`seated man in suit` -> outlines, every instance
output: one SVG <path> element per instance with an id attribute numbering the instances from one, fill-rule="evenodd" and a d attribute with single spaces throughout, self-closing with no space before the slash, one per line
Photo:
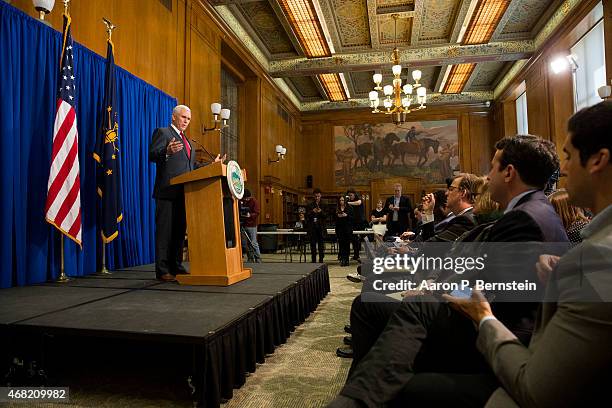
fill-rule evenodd
<path id="1" fill-rule="evenodd" d="M 454 241 L 465 232 L 475 227 L 475 222 L 473 212 L 473 207 L 476 195 L 480 188 L 485 182 L 484 178 L 468 173 L 463 173 L 454 178 L 446 192 L 446 209 L 452 213 L 453 217 L 441 225 L 436 228 L 433 211 L 436 205 L 435 195 L 432 193 L 426 195 L 423 199 L 423 219 L 418 238 L 414 241 L 445 242 L 450 242 Z M 404 233 L 403 237 L 408 237 L 412 234 Z"/>
<path id="2" fill-rule="evenodd" d="M 446 207 L 456 215 L 436 231 L 433 213 L 436 203 L 433 193 L 426 195 L 423 201 L 423 223 L 421 227 L 418 241 L 437 242 L 452 242 L 464 233 L 470 230 L 476 226 L 473 211 L 474 201 L 477 193 L 485 182 L 484 178 L 468 173 L 463 173 L 454 178 L 446 193 L 447 202 Z M 337 355 L 344 357 L 353 357 L 355 361 L 359 361 L 367 351 L 382 329 L 372 331 L 370 324 L 364 325 L 358 324 L 351 329 L 354 335 L 351 342 L 356 344 L 336 350 Z M 373 301 L 363 302 L 359 295 L 354 301 L 351 311 L 351 321 L 358 321 L 381 313 L 378 309 L 383 308 L 382 314 L 390 314 L 399 304 L 390 304 L 385 301 Z M 372 259 L 365 259 L 358 270 L 358 274 L 350 274 L 346 277 L 351 281 L 358 282 L 365 279 L 359 272 L 365 271 L 366 276 L 371 276 L 372 266 Z M 399 253 L 408 253 L 409 249 L 405 247 L 389 247 L 388 252 L 392 254 Z M 372 324 L 384 326 L 386 319 L 382 322 L 375 319 Z"/>
<path id="3" fill-rule="evenodd" d="M 395 308 L 389 318 L 388 310 L 379 309 L 372 315 L 353 320 L 355 313 L 351 312 L 351 325 L 354 334 L 356 325 L 363 325 L 365 333 L 374 338 L 369 349 L 361 353 L 366 356 L 360 361 L 355 360 L 347 382 L 340 395 L 328 406 L 333 408 L 348 407 L 379 407 L 394 400 L 414 377 L 415 372 L 430 371 L 457 371 L 480 374 L 486 371 L 486 365 L 473 344 L 477 333 L 472 324 L 436 297 L 429 295 L 407 297 Z M 498 142 L 488 178 L 491 195 L 505 210 L 505 215 L 473 236 L 463 236 L 465 242 L 476 240 L 487 242 L 567 242 L 567 236 L 560 219 L 541 190 L 559 164 L 554 145 L 550 142 L 534 136 L 527 135 L 504 138 Z M 522 333 L 530 329 L 531 317 L 534 311 L 529 305 L 516 304 L 514 308 L 505 307 L 499 317 L 508 323 L 515 330 Z M 525 278 L 528 271 L 516 270 L 516 279 Z M 495 281 L 499 276 L 489 276 L 486 280 Z M 471 395 L 476 400 L 482 395 Z M 353 346 L 358 341 L 354 337 Z"/>
<path id="4" fill-rule="evenodd" d="M 493 394 L 487 406 L 552 406 L 595 406 L 608 399 L 608 387 L 612 382 L 612 348 L 612 241 L 612 162 L 612 102 L 603 102 L 578 112 L 569 120 L 567 137 L 563 149 L 565 158 L 561 171 L 566 177 L 566 187 L 573 205 L 591 208 L 596 215 L 582 233 L 584 241 L 561 258 L 542 255 L 538 267 L 538 276 L 547 282 L 545 301 L 540 307 L 534 335 L 527 349 L 508 328 L 495 317 L 490 305 L 476 290 L 468 300 L 445 296 L 448 301 L 479 326 L 477 345 L 502 387 Z"/>

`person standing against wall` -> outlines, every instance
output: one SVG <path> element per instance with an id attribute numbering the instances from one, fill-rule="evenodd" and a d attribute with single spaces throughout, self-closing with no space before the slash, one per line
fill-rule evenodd
<path id="1" fill-rule="evenodd" d="M 318 188 L 313 190 L 314 196 L 313 201 L 308 205 L 307 212 L 307 217 L 308 233 L 310 240 L 312 263 L 316 262 L 317 248 L 318 246 L 319 262 L 322 263 L 324 258 L 324 243 L 323 239 L 325 231 L 325 219 L 326 215 L 323 210 L 321 200 L 322 193 Z"/>
<path id="2" fill-rule="evenodd" d="M 348 195 L 348 200 L 346 204 L 352 208 L 353 216 L 352 230 L 361 230 L 366 227 L 364 221 L 365 215 L 364 208 L 364 204 L 360 197 L 354 189 L 349 189 L 347 193 Z M 352 235 L 351 239 L 353 250 L 353 260 L 359 260 L 359 256 L 361 248 L 361 237 L 358 235 Z"/>
<path id="3" fill-rule="evenodd" d="M 243 251 L 250 242 L 251 248 L 254 252 L 255 257 L 254 262 L 261 262 L 261 256 L 257 238 L 257 220 L 260 213 L 260 206 L 257 199 L 253 196 L 249 189 L 245 189 L 244 196 L 240 204 L 241 212 L 241 221 L 248 238 L 243 244 Z M 244 217 L 242 212 L 244 208 Z"/>
<path id="4" fill-rule="evenodd" d="M 354 213 L 353 207 L 352 207 L 346 203 L 347 198 L 343 196 L 340 196 L 336 208 L 336 219 L 335 228 L 339 251 L 340 266 L 349 266 L 350 244 L 352 237 Z"/>

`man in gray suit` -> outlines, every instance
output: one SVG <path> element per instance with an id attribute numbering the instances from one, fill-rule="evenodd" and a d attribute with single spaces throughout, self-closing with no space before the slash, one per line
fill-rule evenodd
<path id="1" fill-rule="evenodd" d="M 508 406 L 535 407 L 596 406 L 609 399 L 609 387 L 612 382 L 612 261 L 612 140 L 612 102 L 603 102 L 575 114 L 568 122 L 568 135 L 563 148 L 565 158 L 561 171 L 566 177 L 566 187 L 573 205 L 592 209 L 596 216 L 582 232 L 584 241 L 561 258 L 550 256 L 542 256 L 537 266 L 540 280 L 547 282 L 545 300 L 539 309 L 534 334 L 528 348 L 523 346 L 507 328 L 494 317 L 489 304 L 477 290 L 468 300 L 445 296 L 453 306 L 471 318 L 479 328 L 477 347 L 484 356 L 502 387 L 495 391 L 487 403 L 490 407 Z"/>
<path id="2" fill-rule="evenodd" d="M 166 128 L 159 128 L 154 131 L 149 149 L 149 161 L 156 163 L 156 175 L 153 196 L 156 200 L 155 230 L 156 254 L 155 268 L 157 279 L 164 281 L 174 281 L 176 274 L 186 273 L 182 263 L 182 256 L 186 226 L 186 218 L 183 189 L 182 185 L 170 186 L 170 179 L 210 163 L 197 163 L 195 151 L 192 151 L 192 146 L 185 133 L 191 119 L 191 111 L 186 105 L 178 105 L 173 109 L 171 126 Z M 218 154 L 214 161 L 222 161 Z"/>

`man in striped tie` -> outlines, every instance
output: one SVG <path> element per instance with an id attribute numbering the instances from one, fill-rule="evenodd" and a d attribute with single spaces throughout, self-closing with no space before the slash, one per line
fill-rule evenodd
<path id="1" fill-rule="evenodd" d="M 188 138 L 185 133 L 191 119 L 191 112 L 188 106 L 178 105 L 173 110 L 171 127 L 155 129 L 149 149 L 149 160 L 156 163 L 156 175 L 153 196 L 156 200 L 156 212 L 155 216 L 156 230 L 155 234 L 156 248 L 156 259 L 155 266 L 157 279 L 164 281 L 174 281 L 177 274 L 187 273 L 182 265 L 182 256 L 186 226 L 186 220 L 183 185 L 170 185 L 170 179 L 184 173 L 194 170 L 203 164 L 196 163 L 196 155 Z M 214 161 L 221 161 L 221 157 L 217 156 Z"/>

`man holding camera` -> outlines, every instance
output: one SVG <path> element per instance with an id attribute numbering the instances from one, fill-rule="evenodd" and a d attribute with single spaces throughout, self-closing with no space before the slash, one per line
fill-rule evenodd
<path id="1" fill-rule="evenodd" d="M 365 228 L 364 223 L 365 216 L 363 203 L 361 199 L 357 193 L 354 189 L 350 189 L 347 193 L 347 204 L 351 206 L 353 210 L 353 230 L 360 230 Z M 353 249 L 353 260 L 360 260 L 359 255 L 361 248 L 361 237 L 358 235 L 353 235 L 351 240 Z"/>
<path id="2" fill-rule="evenodd" d="M 253 197 L 249 189 L 245 189 L 244 196 L 240 203 L 240 216 L 241 226 L 244 227 L 244 232 L 248 238 L 242 241 L 243 252 L 247 249 L 247 245 L 250 245 L 254 252 L 255 257 L 254 261 L 259 262 L 261 259 L 260 249 L 257 240 L 257 221 L 260 211 L 260 207 L 258 202 L 255 197 Z"/>

